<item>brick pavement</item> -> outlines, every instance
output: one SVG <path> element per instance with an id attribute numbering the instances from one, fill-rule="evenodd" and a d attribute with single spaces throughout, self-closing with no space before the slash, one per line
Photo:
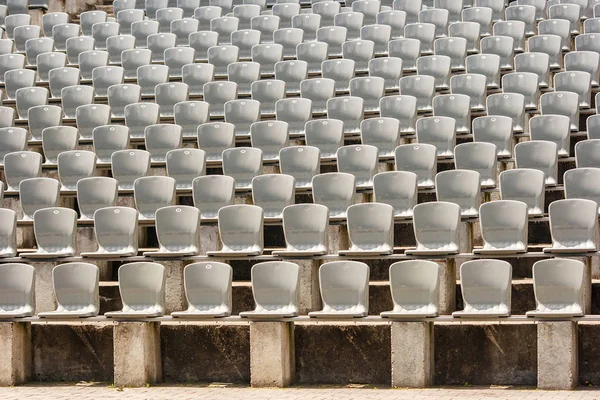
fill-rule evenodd
<path id="1" fill-rule="evenodd" d="M 391 389 L 331 387 L 298 387 L 283 389 L 256 389 L 244 387 L 192 386 L 160 385 L 146 388 L 122 389 L 99 383 L 59 384 L 49 384 L 43 383 L 7 388 L 0 388 L 0 399 L 5 400 L 27 399 L 31 400 L 50 399 L 54 400 L 85 399 L 93 399 L 112 400 L 116 399 L 139 400 L 189 400 L 226 400 L 235 399 L 264 400 L 272 399 L 283 400 L 357 400 L 361 399 L 376 400 L 461 399 L 524 399 L 528 400 L 543 399 L 600 399 L 600 389 L 588 388 L 572 391 L 544 391 L 532 389 L 508 387 L 476 388 Z"/>

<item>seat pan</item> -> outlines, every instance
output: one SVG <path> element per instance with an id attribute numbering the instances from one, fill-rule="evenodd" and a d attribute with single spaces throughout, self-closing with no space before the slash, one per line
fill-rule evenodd
<path id="1" fill-rule="evenodd" d="M 428 318 L 437 317 L 438 313 L 406 312 L 401 312 L 388 311 L 380 313 L 381 318 L 398 319 L 402 319 L 423 318 Z"/>
<path id="2" fill-rule="evenodd" d="M 137 255 L 137 251 L 135 252 L 129 251 L 127 252 L 85 252 L 81 253 L 81 257 L 103 258 L 124 257 L 130 257 L 135 256 Z"/>
<path id="3" fill-rule="evenodd" d="M 290 312 L 286 313 L 276 312 L 264 312 L 248 311 L 246 312 L 242 312 L 238 315 L 243 318 L 256 319 L 263 319 L 284 318 L 297 317 L 297 312 Z"/>
<path id="4" fill-rule="evenodd" d="M 98 313 L 93 311 L 87 312 L 81 312 L 73 311 L 75 312 L 53 311 L 48 312 L 44 312 L 38 313 L 38 317 L 42 318 L 55 319 L 76 318 L 80 318 L 95 317 Z"/>
<path id="5" fill-rule="evenodd" d="M 492 318 L 509 317 L 510 316 L 510 312 L 502 313 L 494 313 L 482 312 L 476 313 L 461 311 L 456 311 L 452 313 L 452 316 L 456 318 L 464 317 L 473 318 L 479 318 L 483 319 Z"/>
<path id="6" fill-rule="evenodd" d="M 33 316 L 33 311 L 24 312 L 20 311 L 16 311 L 18 312 L 0 312 L 0 319 L 21 318 L 29 317 Z"/>
<path id="7" fill-rule="evenodd" d="M 333 319 L 360 318 L 368 316 L 366 311 L 361 313 L 347 312 L 342 311 L 336 312 L 315 311 L 313 312 L 309 312 L 308 316 L 312 318 L 322 318 Z"/>
<path id="8" fill-rule="evenodd" d="M 338 253 L 339 256 L 347 256 L 351 257 L 356 256 L 382 255 L 389 255 L 393 253 L 393 250 L 386 251 L 384 250 L 339 250 Z"/>
<path id="9" fill-rule="evenodd" d="M 241 251 L 237 252 L 231 251 L 208 251 L 207 254 L 209 256 L 222 257 L 226 256 L 227 257 L 237 257 L 254 256 L 261 255 L 261 252 L 257 251 Z"/>
<path id="10" fill-rule="evenodd" d="M 148 318 L 159 317 L 163 315 L 163 313 L 159 311 L 151 312 L 153 313 L 147 312 L 137 312 L 131 311 L 127 312 L 119 311 L 115 311 L 113 312 L 108 312 L 104 314 L 105 317 L 110 318 L 132 319 L 141 318 Z"/>
<path id="11" fill-rule="evenodd" d="M 566 254 L 577 254 L 591 252 L 596 252 L 597 250 L 598 249 L 589 247 L 585 248 L 556 248 L 550 247 L 548 248 L 544 248 L 543 251 L 545 253 Z"/>
<path id="12" fill-rule="evenodd" d="M 147 257 L 164 258 L 172 258 L 198 255 L 198 253 L 193 251 L 179 251 L 181 252 L 171 251 L 164 252 L 158 251 L 153 251 L 151 252 L 145 252 L 144 251 L 143 256 Z"/>
<path id="13" fill-rule="evenodd" d="M 307 250 L 309 251 L 295 250 L 282 250 L 280 251 L 274 251 L 273 250 L 272 255 L 276 256 L 287 257 L 305 257 L 318 256 L 326 254 L 326 251 L 313 251 Z"/>
<path id="14" fill-rule="evenodd" d="M 68 257 L 72 257 L 75 255 L 74 252 L 56 253 L 36 252 L 33 252 L 29 253 L 20 253 L 19 256 L 25 258 L 40 259 L 59 258 Z"/>
<path id="15" fill-rule="evenodd" d="M 442 255 L 457 254 L 459 253 L 458 249 L 452 251 L 442 250 L 421 250 L 413 249 L 411 250 L 406 250 L 405 253 L 407 255 L 420 255 L 429 256 L 429 255 L 433 256 Z"/>
<path id="16" fill-rule="evenodd" d="M 527 311 L 526 314 L 527 317 L 546 318 L 552 319 L 554 318 L 556 319 L 574 317 L 580 317 L 585 316 L 583 312 L 576 313 L 554 312 Z"/>
<path id="17" fill-rule="evenodd" d="M 171 316 L 175 318 L 196 319 L 209 319 L 226 317 L 230 316 L 230 312 L 222 312 L 218 313 L 212 312 L 187 311 L 186 311 L 175 312 L 171 313 Z"/>
<path id="18" fill-rule="evenodd" d="M 520 254 L 527 253 L 527 249 L 487 249 L 482 248 L 478 249 L 474 249 L 473 252 L 474 254 L 493 255 L 499 255 Z"/>

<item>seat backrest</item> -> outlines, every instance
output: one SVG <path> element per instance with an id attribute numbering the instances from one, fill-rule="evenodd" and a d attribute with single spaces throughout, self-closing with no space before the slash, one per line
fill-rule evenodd
<path id="1" fill-rule="evenodd" d="M 16 232 L 17 226 L 17 215 L 15 211 L 8 209 L 0 209 L 0 255 L 10 257 L 16 256 L 17 252 L 17 237 Z"/>
<path id="2" fill-rule="evenodd" d="M 301 251 L 327 252 L 328 246 L 328 235 L 327 231 L 329 224 L 329 211 L 326 206 L 318 204 L 296 204 L 285 207 L 283 211 L 283 226 L 287 248 L 288 251 Z"/>
<path id="3" fill-rule="evenodd" d="M 584 199 L 566 199 L 553 201 L 548 208 L 548 212 L 550 220 L 550 229 L 552 237 L 552 249 L 570 250 L 575 252 L 590 251 L 596 251 L 597 247 L 598 211 L 598 205 L 595 201 Z"/>
<path id="4" fill-rule="evenodd" d="M 233 204 L 233 200 L 235 195 L 235 181 L 233 177 L 225 175 L 209 175 L 197 177 L 193 180 L 192 187 L 192 191 L 194 206 L 200 209 L 202 218 L 216 218 L 220 208 L 226 206 Z"/>
<path id="5" fill-rule="evenodd" d="M 580 261 L 572 259 L 555 258 L 537 261 L 533 266 L 533 279 L 537 310 L 547 312 L 569 310 L 576 312 L 582 313 L 584 307 L 583 290 L 585 265 Z"/>
<path id="6" fill-rule="evenodd" d="M 528 205 L 520 201 L 508 200 L 497 200 L 482 204 L 479 210 L 482 236 L 484 243 L 483 250 L 491 249 L 522 251 L 526 251 L 528 243 Z"/>
<path id="7" fill-rule="evenodd" d="M 368 251 L 377 250 L 383 253 L 389 253 L 393 252 L 394 238 L 394 218 L 393 214 L 394 210 L 392 206 L 382 203 L 362 203 L 349 206 L 347 212 L 347 220 L 350 244 L 350 251 Z"/>
<path id="8" fill-rule="evenodd" d="M 418 178 L 418 185 L 421 187 L 434 187 L 434 177 L 437 170 L 437 163 L 436 146 L 429 144 L 405 144 L 397 147 L 395 151 L 395 160 L 396 170 L 401 171 L 407 171 L 415 173 Z"/>
<path id="9" fill-rule="evenodd" d="M 355 183 L 356 179 L 354 175 L 348 173 L 338 172 L 336 173 L 325 173 L 317 175 L 312 179 L 313 195 L 313 199 L 316 204 L 321 204 L 328 207 L 331 217 L 345 217 L 347 208 L 354 203 L 354 198 L 356 187 Z"/>
<path id="10" fill-rule="evenodd" d="M 80 179 L 77 183 L 77 198 L 81 219 L 93 219 L 95 211 L 101 208 L 115 206 L 118 196 L 118 183 L 116 179 L 107 177 L 91 177 Z"/>
<path id="11" fill-rule="evenodd" d="M 218 221 L 219 233 L 223 247 L 223 252 L 249 251 L 262 253 L 263 249 L 263 211 L 261 207 L 250 205 L 239 204 L 222 207 L 218 210 Z"/>
<path id="12" fill-rule="evenodd" d="M 468 261 L 462 264 L 460 270 L 460 274 L 461 286 L 465 312 L 481 314 L 506 312 L 510 314 L 511 304 L 511 290 L 512 268 L 511 264 L 505 261 L 499 260 L 486 259 Z"/>
<path id="13" fill-rule="evenodd" d="M 31 220 L 35 212 L 39 209 L 58 206 L 60 191 L 60 182 L 56 179 L 40 177 L 25 179 L 21 182 L 19 189 L 19 195 L 21 204 L 23 211 L 23 217 L 27 220 Z"/>
<path id="14" fill-rule="evenodd" d="M 432 261 L 422 260 L 408 260 L 394 263 L 389 268 L 390 289 L 394 306 L 394 311 L 401 312 L 408 312 L 413 310 L 420 309 L 429 313 L 437 313 L 439 305 L 439 274 L 440 268 L 438 264 Z"/>
<path id="15" fill-rule="evenodd" d="M 100 308 L 99 293 L 99 269 L 96 265 L 80 262 L 69 263 L 57 265 L 52 272 L 54 291 L 57 303 L 57 311 L 60 312 L 78 310 L 82 310 L 93 313 L 94 316 L 98 314 Z"/>
<path id="16" fill-rule="evenodd" d="M 32 316 L 35 311 L 35 268 L 29 264 L 12 263 L 0 264 L 0 311 L 12 311 L 19 310 Z"/>
<path id="17" fill-rule="evenodd" d="M 157 237 L 160 247 L 160 252 L 192 252 L 197 255 L 200 250 L 200 211 L 197 207 L 183 206 L 168 206 L 159 208 L 156 212 L 156 225 Z"/>
<path id="18" fill-rule="evenodd" d="M 429 250 L 455 252 L 459 252 L 459 234 L 458 230 L 460 223 L 460 206 L 454 203 L 442 202 L 438 202 L 420 203 L 413 208 L 413 224 L 415 236 L 417 244 L 417 250 Z"/>
<path id="19" fill-rule="evenodd" d="M 175 194 L 176 190 L 176 182 L 174 178 L 166 176 L 145 176 L 136 179 L 133 185 L 134 195 L 136 206 L 142 219 L 151 219 L 155 218 L 155 213 L 159 208 L 175 204 L 176 198 Z"/>
<path id="20" fill-rule="evenodd" d="M 77 213 L 75 210 L 58 207 L 50 207 L 35 211 L 33 218 L 33 224 L 38 253 L 69 253 L 74 256 L 76 246 L 76 237 Z"/>
<path id="21" fill-rule="evenodd" d="M 369 305 L 369 288 L 368 286 L 370 271 L 369 267 L 365 263 L 354 261 L 335 261 L 322 264 L 319 270 L 319 274 L 320 288 L 324 311 L 341 311 L 351 308 L 358 313 L 362 312 L 367 313 Z"/>
<path id="22" fill-rule="evenodd" d="M 295 263 L 280 261 L 256 263 L 251 269 L 252 287 L 257 312 L 272 311 L 282 311 L 298 313 L 299 303 L 299 291 L 300 267 Z"/>
<path id="23" fill-rule="evenodd" d="M 188 309 L 194 310 L 201 310 L 207 307 L 223 307 L 224 311 L 231 312 L 232 304 L 232 280 L 233 270 L 228 264 L 217 262 L 198 262 L 187 265 L 184 269 L 184 281 L 185 293 L 188 304 Z"/>
<path id="24" fill-rule="evenodd" d="M 119 286 L 124 312 L 136 311 L 140 310 L 149 311 L 149 309 L 163 313 L 165 309 L 165 285 L 166 275 L 164 266 L 160 264 L 151 262 L 136 262 L 122 265 L 118 270 Z"/>
<path id="25" fill-rule="evenodd" d="M 254 205 L 262 207 L 265 217 L 281 217 L 284 208 L 295 203 L 295 180 L 291 175 L 280 174 L 268 174 L 257 176 L 252 179 L 252 199 Z"/>
<path id="26" fill-rule="evenodd" d="M 522 202 L 527 204 L 529 214 L 538 215 L 543 214 L 545 193 L 544 182 L 544 172 L 540 170 L 523 168 L 504 171 L 499 175 L 500 190 L 501 196 L 503 200 L 510 200 Z"/>
<path id="27" fill-rule="evenodd" d="M 459 205 L 461 209 L 461 215 L 466 216 L 472 216 L 477 215 L 480 203 L 481 203 L 480 174 L 476 171 L 459 169 L 445 171 L 439 172 L 435 178 L 436 197 L 438 201 L 451 202 Z"/>
<path id="28" fill-rule="evenodd" d="M 94 228 L 95 234 L 98 244 L 98 253 L 128 253 L 136 255 L 138 247 L 138 211 L 129 207 L 107 207 L 96 210 L 94 214 Z"/>

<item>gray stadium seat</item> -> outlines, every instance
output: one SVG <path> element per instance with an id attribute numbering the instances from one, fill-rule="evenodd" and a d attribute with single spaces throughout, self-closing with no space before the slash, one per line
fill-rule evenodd
<path id="1" fill-rule="evenodd" d="M 346 209 L 354 203 L 354 197 L 356 189 L 355 181 L 356 179 L 354 175 L 341 172 L 335 173 L 323 173 L 315 176 L 312 182 L 314 203 L 326 206 L 329 210 L 330 214 L 330 218 L 346 218 Z"/>
<path id="2" fill-rule="evenodd" d="M 77 200 L 82 221 L 83 220 L 93 220 L 95 211 L 101 208 L 115 206 L 118 196 L 118 184 L 115 179 L 107 177 L 90 177 L 81 179 L 77 183 Z"/>
<path id="3" fill-rule="evenodd" d="M 36 252 L 26 253 L 20 253 L 20 257 L 31 258 L 47 258 L 70 257 L 75 256 L 76 246 L 76 238 L 77 212 L 71 209 L 56 207 L 51 207 L 38 210 L 34 213 L 33 220 L 34 231 L 37 247 Z"/>
<path id="4" fill-rule="evenodd" d="M 436 154 L 438 158 L 449 158 L 453 157 L 453 153 L 456 142 L 456 123 L 454 119 L 449 117 L 441 117 L 433 116 L 431 117 L 425 117 L 417 120 L 416 130 L 417 140 L 419 144 L 429 144 L 435 146 L 436 150 Z"/>
<path id="5" fill-rule="evenodd" d="M 150 168 L 150 153 L 146 151 L 129 149 L 130 150 L 121 150 L 113 153 L 111 159 L 113 176 L 119 183 L 119 189 L 133 189 L 134 182 L 137 178 L 142 177 L 147 175 Z"/>
<path id="6" fill-rule="evenodd" d="M 99 209 L 94 212 L 94 231 L 98 246 L 98 250 L 94 252 L 87 252 L 81 253 L 82 257 L 126 257 L 136 256 L 138 251 L 138 214 L 137 210 L 127 207 L 105 207 Z"/>
<path id="7" fill-rule="evenodd" d="M 535 141 L 540 140 L 550 141 L 556 143 L 559 157 L 565 157 L 569 156 L 570 146 L 570 122 L 569 118 L 563 115 L 557 115 L 550 114 L 546 115 L 540 115 L 532 117 L 529 121 L 529 129 L 531 140 Z"/>
<path id="8" fill-rule="evenodd" d="M 347 213 L 348 227 L 350 246 L 350 250 L 339 250 L 338 254 L 342 256 L 373 255 L 392 254 L 394 241 L 393 215 L 394 211 L 393 207 L 387 204 L 377 203 L 364 203 L 352 205 L 348 208 Z"/>
<path id="9" fill-rule="evenodd" d="M 515 160 L 517 168 L 525 168 L 538 169 L 544 172 L 545 176 L 545 184 L 550 187 L 558 183 L 557 161 L 558 153 L 558 147 L 555 142 L 545 141 L 530 141 L 517 144 L 515 147 Z"/>
<path id="10" fill-rule="evenodd" d="M 223 246 L 221 251 L 208 251 L 206 255 L 213 256 L 227 256 L 234 257 L 254 255 L 261 255 L 263 251 L 263 211 L 261 207 L 250 205 L 239 204 L 220 208 L 218 214 L 219 235 Z"/>
<path id="11" fill-rule="evenodd" d="M 279 154 L 280 150 L 289 145 L 288 123 L 281 121 L 262 121 L 253 123 L 250 128 L 250 138 L 252 147 L 262 150 L 263 154 L 263 160 L 279 160 Z"/>
<path id="12" fill-rule="evenodd" d="M 292 176 L 283 174 L 267 174 L 258 176 L 252 178 L 252 194 L 253 204 L 262 208 L 265 218 L 281 218 L 283 210 L 287 206 L 294 204 L 295 198 L 295 180 Z"/>
<path id="13" fill-rule="evenodd" d="M 19 191 L 20 182 L 26 179 L 41 176 L 42 157 L 40 153 L 25 151 L 19 151 L 6 154 L 4 158 L 4 174 L 7 182 L 8 190 Z"/>
<path id="14" fill-rule="evenodd" d="M 459 240 L 460 208 L 457 204 L 445 202 L 429 202 L 416 205 L 413 210 L 413 226 L 417 245 L 416 249 L 406 250 L 406 255 L 426 255 L 430 256 L 437 255 L 455 254 L 459 252 Z"/>
<path id="15" fill-rule="evenodd" d="M 145 140 L 144 141 L 146 150 L 151 153 L 151 161 L 158 162 L 164 162 L 168 151 L 182 147 L 182 137 L 181 126 L 174 124 L 158 124 L 154 125 L 151 125 L 145 128 L 144 135 Z"/>
<path id="16" fill-rule="evenodd" d="M 121 265 L 118 270 L 119 284 L 119 289 L 123 305 L 122 311 L 107 312 L 104 315 L 109 318 L 139 318 L 158 317 L 163 315 L 165 310 L 165 282 L 166 278 L 165 267 L 161 264 L 149 262 L 138 262 Z"/>
<path id="17" fill-rule="evenodd" d="M 329 213 L 328 208 L 323 205 L 317 204 L 299 204 L 286 206 L 283 211 L 283 226 L 286 243 L 286 250 L 278 251 L 274 251 L 272 255 L 279 256 L 287 256 L 291 257 L 298 256 L 310 256 L 326 254 L 328 247 L 328 237 Z"/>
<path id="18" fill-rule="evenodd" d="M 19 189 L 19 196 L 23 212 L 23 220 L 32 220 L 34 212 L 40 209 L 58 206 L 60 189 L 60 183 L 57 179 L 39 177 L 37 178 L 30 178 L 22 180 Z"/>
<path id="19" fill-rule="evenodd" d="M 456 168 L 475 171 L 479 173 L 481 181 L 481 188 L 490 188 L 496 186 L 497 168 L 496 156 L 497 150 L 493 143 L 479 142 L 468 142 L 457 145 L 454 149 L 454 155 Z"/>
<path id="20" fill-rule="evenodd" d="M 462 264 L 460 270 L 460 278 L 464 309 L 460 311 L 456 311 L 452 313 L 453 317 L 473 317 L 475 318 L 506 317 L 510 316 L 511 310 L 511 291 L 512 265 L 505 261 L 489 259 L 491 260 L 476 260 L 468 261 Z"/>
<path id="21" fill-rule="evenodd" d="M 144 256 L 153 257 L 171 257 L 192 256 L 197 255 L 200 251 L 200 212 L 197 208 L 188 206 L 168 206 L 159 208 L 156 212 L 156 223 L 157 237 L 160 247 L 158 251 L 144 252 Z"/>
<path id="22" fill-rule="evenodd" d="M 20 318 L 33 316 L 35 312 L 35 269 L 32 265 L 17 263 L 9 263 L 0 265 L 0 302 L 0 317 L 5 318 Z"/>
<path id="23" fill-rule="evenodd" d="M 490 143 L 495 145 L 497 157 L 510 157 L 512 154 L 512 121 L 511 117 L 496 115 L 476 117 L 471 124 L 475 142 Z"/>
<path id="24" fill-rule="evenodd" d="M 96 155 L 93 151 L 77 150 L 72 150 L 70 151 L 64 151 L 59 154 L 57 158 L 58 170 L 58 174 L 62 185 L 61 190 L 76 190 L 77 182 L 81 179 L 93 176 L 95 172 L 96 164 Z"/>
<path id="25" fill-rule="evenodd" d="M 64 151 L 74 150 L 77 145 L 79 136 L 77 128 L 68 126 L 56 126 L 45 128 L 42 132 L 42 147 L 45 159 L 46 159 L 45 164 L 56 164 L 58 155 Z"/>
<path id="26" fill-rule="evenodd" d="M 369 297 L 369 286 L 368 286 L 370 271 L 368 266 L 362 262 L 352 261 L 335 261 L 322 264 L 319 270 L 319 278 L 323 308 L 321 311 L 308 312 L 310 317 L 321 318 L 335 318 L 364 317 L 368 315 Z"/>
<path id="27" fill-rule="evenodd" d="M 159 105 L 154 103 L 135 103 L 129 104 L 125 107 L 125 124 L 131 131 L 130 136 L 134 138 L 144 137 L 144 132 L 147 126 L 153 125 L 159 123 Z"/>
<path id="28" fill-rule="evenodd" d="M 529 216 L 539 216 L 543 215 L 545 194 L 544 185 L 544 173 L 536 169 L 517 169 L 504 171 L 499 175 L 500 187 L 500 192 L 502 200 L 510 200 L 522 202 L 527 205 Z"/>
<path id="29" fill-rule="evenodd" d="M 344 145 L 344 139 L 343 122 L 336 119 L 322 119 L 309 121 L 305 124 L 305 139 L 307 145 L 317 147 L 320 151 L 321 158 L 335 158 L 338 148 Z"/>
<path id="30" fill-rule="evenodd" d="M 136 207 L 140 215 L 140 219 L 154 219 L 156 212 L 159 208 L 174 205 L 176 200 L 176 184 L 175 179 L 165 176 L 142 176 L 135 180 L 133 186 L 134 196 Z"/>
<path id="31" fill-rule="evenodd" d="M 261 175 L 262 171 L 262 167 L 263 151 L 257 148 L 247 147 L 241 147 L 237 148 L 231 148 L 223 151 L 223 174 L 231 176 L 235 179 L 235 187 L 242 189 L 250 189 L 252 179 L 256 176 Z"/>
<path id="32" fill-rule="evenodd" d="M 464 169 L 457 169 L 439 172 L 435 178 L 436 197 L 438 201 L 454 203 L 461 207 L 461 217 L 476 217 L 479 211 L 479 207 L 481 203 L 480 176 L 478 172 Z"/>
<path id="33" fill-rule="evenodd" d="M 474 254 L 495 255 L 503 255 L 527 252 L 528 238 L 528 205 L 520 201 L 510 200 L 498 200 L 482 204 L 480 208 L 480 223 L 483 241 L 483 248 L 473 250 Z"/>
<path id="34" fill-rule="evenodd" d="M 233 124 L 222 122 L 217 122 L 215 123 L 206 123 L 199 126 L 197 130 L 198 144 L 199 148 L 205 151 L 207 160 L 221 160 L 223 151 L 226 149 L 235 147 L 235 128 Z"/>
<path id="35" fill-rule="evenodd" d="M 192 190 L 194 206 L 201 210 L 201 217 L 211 219 L 217 217 L 218 211 L 221 207 L 232 205 L 235 194 L 235 181 L 232 177 L 225 175 L 209 175 L 195 178 L 192 185 Z"/>
<path id="36" fill-rule="evenodd" d="M 577 253 L 594 252 L 597 250 L 598 210 L 598 204 L 594 201 L 586 199 L 567 199 L 563 200 L 556 200 L 549 205 L 550 229 L 552 237 L 552 247 L 544 248 L 544 252 L 553 253 Z"/>

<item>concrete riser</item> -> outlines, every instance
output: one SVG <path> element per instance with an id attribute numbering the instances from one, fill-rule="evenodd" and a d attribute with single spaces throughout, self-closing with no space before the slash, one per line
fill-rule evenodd
<path id="1" fill-rule="evenodd" d="M 434 329 L 434 385 L 536 385 L 537 359 L 536 324 L 463 324 L 437 324 Z M 333 384 L 364 383 L 387 386 L 391 384 L 390 349 L 390 325 L 350 324 L 337 325 L 319 324 L 297 324 L 294 331 L 295 351 L 295 384 Z M 250 383 L 250 338 L 248 325 L 180 324 L 163 324 L 160 329 L 163 381 L 180 383 L 211 382 Z M 112 381 L 114 376 L 113 367 L 113 325 L 103 324 L 43 325 L 33 324 L 32 329 L 33 356 L 32 381 Z M 600 382 L 600 351 L 596 345 L 600 339 L 600 324 L 580 324 L 578 330 L 579 363 L 579 384 L 586 385 Z"/>

